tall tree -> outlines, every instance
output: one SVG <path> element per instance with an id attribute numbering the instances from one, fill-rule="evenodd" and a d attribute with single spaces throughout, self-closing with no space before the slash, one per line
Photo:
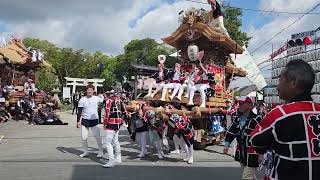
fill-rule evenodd
<path id="1" fill-rule="evenodd" d="M 154 66 L 158 63 L 157 58 L 159 54 L 167 55 L 166 65 L 171 68 L 176 61 L 176 59 L 168 56 L 176 51 L 172 48 L 168 47 L 163 44 L 156 42 L 156 40 L 149 38 L 139 40 L 137 39 L 131 41 L 126 45 L 124 47 L 124 54 L 117 56 L 116 68 L 114 72 L 116 77 L 119 81 L 123 78 L 123 76 L 131 77 L 133 74 L 133 72 L 129 71 L 130 67 L 130 64 L 136 63 Z"/>
<path id="2" fill-rule="evenodd" d="M 27 38 L 23 41 L 26 47 L 31 47 L 36 48 L 42 51 L 45 55 L 44 59 L 52 65 L 53 69 L 53 73 L 55 74 L 55 78 L 58 78 L 62 85 L 65 85 L 65 77 L 90 78 L 106 78 L 106 84 L 114 84 L 114 76 L 109 73 L 114 71 L 115 66 L 112 58 L 105 54 L 99 51 L 92 53 L 86 52 L 82 49 L 78 50 L 70 48 L 60 48 L 56 46 L 56 45 L 45 40 L 42 40 L 30 38 Z M 50 82 L 51 82 L 52 74 L 46 74 L 42 71 L 38 73 L 41 80 L 40 84 L 41 88 L 46 88 L 51 87 Z M 107 67 L 108 71 L 103 70 Z M 108 65 L 109 63 L 114 65 Z M 48 79 L 46 79 L 47 75 L 48 75 Z"/>
<path id="3" fill-rule="evenodd" d="M 57 76 L 53 73 L 47 69 L 41 69 L 36 73 L 36 77 L 37 79 L 36 84 L 37 88 L 38 88 L 45 91 L 46 92 L 50 92 L 52 89 L 56 79 L 57 79 Z"/>
<path id="4" fill-rule="evenodd" d="M 241 46 L 246 45 L 244 46 L 248 46 L 249 40 L 251 39 L 246 32 L 242 32 L 240 28 L 241 28 L 242 24 L 242 18 L 241 20 L 242 14 L 242 13 L 241 9 L 232 8 L 228 7 L 224 7 L 226 8 L 223 8 L 224 14 L 224 24 L 231 38 L 241 45 Z"/>

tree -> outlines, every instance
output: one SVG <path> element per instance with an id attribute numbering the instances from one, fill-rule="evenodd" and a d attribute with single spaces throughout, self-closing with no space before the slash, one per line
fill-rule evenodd
<path id="1" fill-rule="evenodd" d="M 117 79 L 120 83 L 123 77 L 123 76 L 130 77 L 134 74 L 130 70 L 130 64 L 136 63 L 141 64 L 156 66 L 158 62 L 157 57 L 158 59 L 158 55 L 162 54 L 167 55 L 167 60 L 166 63 L 167 67 L 172 67 L 173 65 L 176 61 L 176 59 L 168 56 L 176 51 L 173 48 L 167 47 L 163 44 L 156 42 L 156 40 L 149 38 L 145 38 L 147 39 L 142 39 L 140 40 L 136 39 L 129 42 L 124 48 L 124 54 L 117 56 L 117 62 L 114 62 L 115 66 L 114 72 Z"/>
<path id="2" fill-rule="evenodd" d="M 102 78 L 107 77 L 106 83 L 113 83 L 110 73 L 114 70 L 109 68 L 115 68 L 114 65 L 108 67 L 109 74 L 105 72 L 104 67 L 108 66 L 109 60 L 112 64 L 114 60 L 105 54 L 99 51 L 92 53 L 85 52 L 84 50 L 80 49 L 79 50 L 70 48 L 60 48 L 56 46 L 56 45 L 45 40 L 42 40 L 30 38 L 27 38 L 23 41 L 26 47 L 31 47 L 36 48 L 42 51 L 45 55 L 44 59 L 52 65 L 53 69 L 52 73 L 54 73 L 64 87 L 65 83 L 65 77 L 91 78 Z M 51 87 L 50 85 L 44 83 L 46 82 L 44 78 L 42 78 L 43 81 L 39 85 L 45 88 Z M 44 75 L 43 71 L 38 72 L 42 75 Z M 48 81 L 48 83 L 52 81 Z"/>
<path id="3" fill-rule="evenodd" d="M 37 88 L 38 88 L 45 91 L 46 92 L 50 92 L 52 89 L 54 83 L 57 78 L 57 76 L 49 70 L 47 69 L 40 69 L 36 74 L 37 80 L 36 84 Z"/>
<path id="4" fill-rule="evenodd" d="M 226 7 L 227 8 L 223 8 L 224 14 L 224 24 L 231 38 L 241 45 L 241 46 L 246 45 L 244 46 L 248 46 L 249 40 L 251 39 L 246 32 L 242 32 L 240 29 L 240 28 L 242 25 L 242 21 L 241 19 L 242 13 L 241 9 Z"/>

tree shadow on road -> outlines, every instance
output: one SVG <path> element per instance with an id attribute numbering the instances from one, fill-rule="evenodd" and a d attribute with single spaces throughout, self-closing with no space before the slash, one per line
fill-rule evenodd
<path id="1" fill-rule="evenodd" d="M 155 162 L 159 161 L 158 156 L 157 158 L 156 154 L 152 153 L 147 154 L 144 158 L 137 158 L 138 153 L 137 152 L 133 152 L 126 150 L 122 149 L 121 151 L 121 155 L 122 157 L 126 157 L 125 159 L 136 161 L 140 161 Z M 77 148 L 71 147 L 56 147 L 57 150 L 63 153 L 67 153 L 74 154 L 78 156 L 83 153 L 82 151 Z M 86 157 L 85 158 L 97 163 L 102 164 L 106 162 L 106 159 L 105 161 L 100 158 L 98 158 L 96 157 L 97 153 L 93 153 L 92 151 L 98 151 L 98 149 L 96 148 L 91 148 L 90 146 L 89 151 L 89 155 Z M 164 159 L 160 160 L 161 161 L 174 162 L 178 162 L 183 161 L 176 158 L 173 158 L 165 156 Z M 104 157 L 107 158 L 107 153 L 108 152 L 104 151 L 105 153 Z"/>
<path id="2" fill-rule="evenodd" d="M 69 147 L 56 147 L 57 150 L 63 153 L 67 153 L 74 154 L 78 156 L 84 152 L 78 149 L 79 148 Z M 90 159 L 90 160 L 98 163 L 103 164 L 103 163 L 100 158 L 98 158 L 96 157 L 97 153 L 93 153 L 92 151 L 98 151 L 98 149 L 94 148 L 90 148 L 89 146 L 89 155 L 84 159 Z"/>

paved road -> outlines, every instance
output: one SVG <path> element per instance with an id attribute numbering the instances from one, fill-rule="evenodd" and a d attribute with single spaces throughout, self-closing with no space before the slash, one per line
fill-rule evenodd
<path id="1" fill-rule="evenodd" d="M 116 179 L 120 180 L 129 179 L 151 179 L 153 180 L 174 179 L 194 180 L 198 178 L 205 179 L 207 178 L 228 180 L 239 179 L 240 175 L 240 169 L 238 163 L 234 162 L 230 156 L 222 155 L 222 146 L 216 146 L 208 147 L 203 151 L 196 151 L 194 156 L 195 162 L 191 166 L 181 161 L 184 155 L 167 155 L 164 160 L 158 161 L 154 154 L 154 149 L 149 146 L 150 155 L 144 160 L 137 159 L 138 147 L 130 142 L 126 130 L 121 130 L 119 138 L 121 142 L 122 149 L 123 163 L 111 169 L 105 169 L 100 166 L 108 160 L 95 158 L 97 152 L 95 140 L 91 133 L 89 138 L 90 154 L 89 158 L 81 158 L 78 156 L 81 152 L 81 146 L 80 129 L 75 128 L 75 117 L 68 112 L 62 114 L 62 119 L 70 124 L 66 126 L 31 126 L 24 122 L 9 122 L 4 124 L 0 124 L 0 135 L 6 135 L 0 144 L 0 180 L 18 180 L 22 179 L 39 180 L 56 180 L 60 179 L 73 180 L 81 180 Z"/>

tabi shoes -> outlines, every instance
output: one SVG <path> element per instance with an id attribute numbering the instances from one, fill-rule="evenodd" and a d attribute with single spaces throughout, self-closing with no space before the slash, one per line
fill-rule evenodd
<path id="1" fill-rule="evenodd" d="M 162 154 L 159 152 L 158 154 L 157 152 L 157 156 L 159 159 L 163 159 L 164 158 Z"/>
<path id="2" fill-rule="evenodd" d="M 122 159 L 120 158 L 115 158 L 114 162 L 118 164 L 122 163 Z"/>
<path id="3" fill-rule="evenodd" d="M 144 158 L 145 156 L 145 154 L 141 154 L 137 155 L 137 158 Z"/>
<path id="4" fill-rule="evenodd" d="M 103 157 L 104 154 L 103 151 L 99 151 L 99 152 L 96 157 L 99 158 Z"/>
<path id="5" fill-rule="evenodd" d="M 170 154 L 180 154 L 180 150 L 173 150 L 175 151 L 171 151 Z"/>
<path id="6" fill-rule="evenodd" d="M 87 152 L 85 152 L 81 154 L 80 153 L 79 157 L 83 158 L 88 156 L 90 154 Z"/>
<path id="7" fill-rule="evenodd" d="M 102 166 L 105 168 L 109 168 L 114 167 L 114 163 L 110 161 Z"/>

